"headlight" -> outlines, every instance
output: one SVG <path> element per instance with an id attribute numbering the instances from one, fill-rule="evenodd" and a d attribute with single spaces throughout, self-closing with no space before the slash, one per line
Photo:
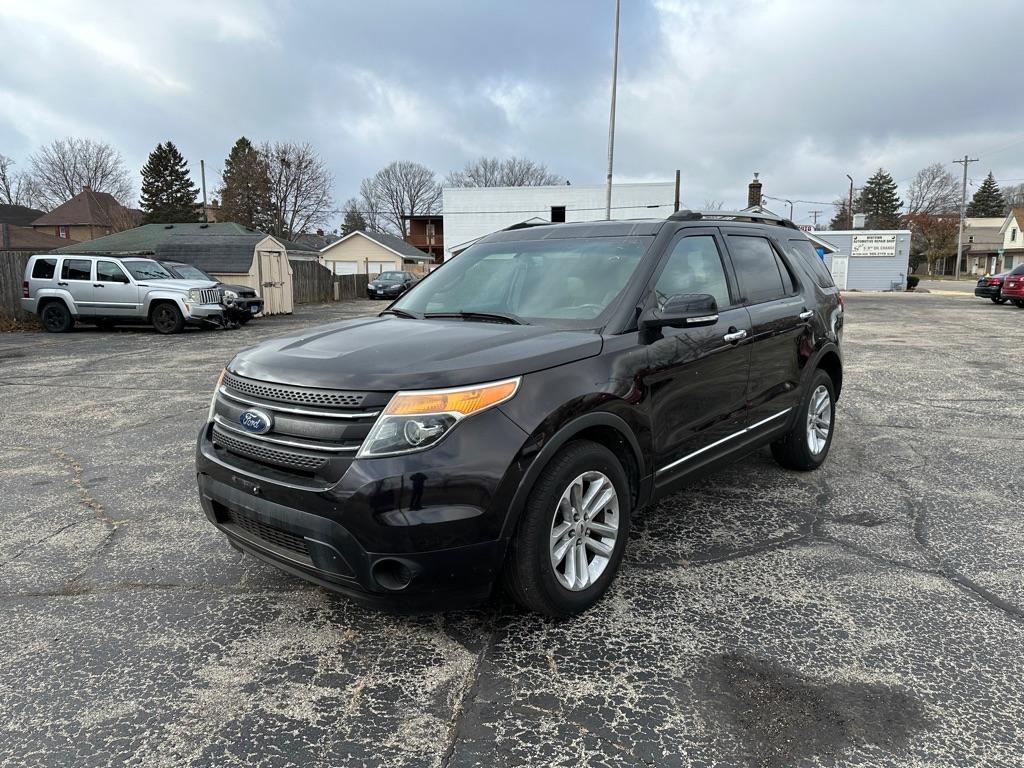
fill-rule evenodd
<path id="1" fill-rule="evenodd" d="M 361 447 L 357 458 L 375 457 L 407 453 L 424 449 L 436 444 L 461 420 L 506 401 L 515 395 L 521 380 L 517 378 L 498 382 L 434 391 L 402 391 L 394 395 Z"/>
<path id="2" fill-rule="evenodd" d="M 213 422 L 218 393 L 226 374 L 226 369 L 223 369 L 218 378 L 214 390 L 213 396 L 208 413 L 207 423 Z"/>
<path id="3" fill-rule="evenodd" d="M 232 290 L 226 289 L 222 293 L 222 302 L 226 305 L 230 305 L 234 304 L 238 297 L 238 293 Z"/>
<path id="4" fill-rule="evenodd" d="M 201 299 L 201 290 L 197 288 L 193 288 L 188 291 L 188 297 L 191 302 L 199 302 Z"/>

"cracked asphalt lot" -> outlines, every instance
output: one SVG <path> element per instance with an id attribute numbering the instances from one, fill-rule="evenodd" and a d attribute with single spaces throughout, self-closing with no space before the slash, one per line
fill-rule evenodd
<path id="1" fill-rule="evenodd" d="M 637 515 L 624 567 L 610 595 L 590 614 L 557 624 L 523 613 L 501 599 L 472 610 L 409 617 L 363 608 L 236 553 L 202 516 L 194 486 L 192 450 L 218 371 L 234 350 L 290 329 L 374 310 L 367 301 L 303 309 L 293 317 L 261 319 L 240 330 L 160 337 L 145 329 L 108 333 L 86 328 L 64 336 L 27 333 L 0 335 L 0 764 L 7 766 L 509 766 L 876 766 L 1006 766 L 1024 763 L 1024 460 L 1024 357 L 1019 349 L 1024 311 L 963 296 L 851 295 L 847 302 L 846 379 L 831 456 L 824 469 L 807 475 L 782 471 L 764 450 Z"/>

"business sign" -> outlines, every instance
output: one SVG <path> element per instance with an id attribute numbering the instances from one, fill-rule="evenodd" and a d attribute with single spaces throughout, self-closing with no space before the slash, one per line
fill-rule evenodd
<path id="1" fill-rule="evenodd" d="M 861 235 L 852 235 L 851 258 L 895 258 L 896 252 L 897 238 L 895 234 L 865 234 Z"/>

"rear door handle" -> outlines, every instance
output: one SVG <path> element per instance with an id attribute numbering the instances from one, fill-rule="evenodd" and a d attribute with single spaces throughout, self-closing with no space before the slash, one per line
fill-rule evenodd
<path id="1" fill-rule="evenodd" d="M 803 320 L 807 320 L 811 319 L 814 315 L 813 311 L 808 310 L 799 314 L 799 318 Z"/>
<path id="2" fill-rule="evenodd" d="M 68 284 L 69 283 L 65 282 L 58 281 L 57 284 L 59 286 L 67 286 Z"/>
<path id="3" fill-rule="evenodd" d="M 748 334 L 746 330 L 740 330 L 727 333 L 723 337 L 724 340 L 730 343 L 736 343 L 746 338 Z"/>

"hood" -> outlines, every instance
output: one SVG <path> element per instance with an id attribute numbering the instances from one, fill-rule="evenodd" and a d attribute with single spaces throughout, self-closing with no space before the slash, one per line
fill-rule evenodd
<path id="1" fill-rule="evenodd" d="M 531 325 L 515 325 L 459 320 L 416 320 L 388 316 L 376 318 L 362 318 L 311 329 L 264 343 L 239 353 L 228 366 L 229 370 L 245 377 L 292 385 L 334 389 L 391 391 L 402 389 L 428 389 L 482 383 L 537 371 L 599 354 L 602 346 L 601 336 L 591 331 L 565 331 Z"/>
<path id="2" fill-rule="evenodd" d="M 210 288 L 217 287 L 219 284 L 213 281 L 199 280 L 171 279 L 145 279 L 138 282 L 144 286 L 156 289 L 165 289 L 186 292 L 194 288 Z"/>

